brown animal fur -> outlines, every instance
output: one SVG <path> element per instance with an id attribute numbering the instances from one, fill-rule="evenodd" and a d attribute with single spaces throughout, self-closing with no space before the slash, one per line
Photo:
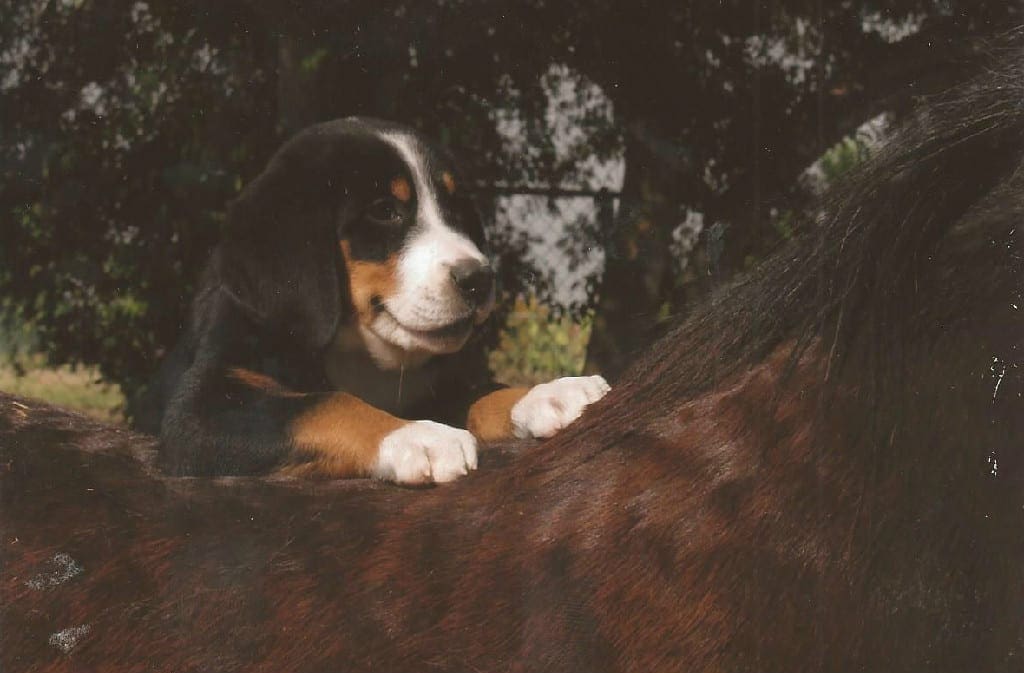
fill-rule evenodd
<path id="1" fill-rule="evenodd" d="M 174 479 L 155 473 L 148 439 L 39 404 L 0 396 L 0 470 L 2 481 L 1 666 L 12 671 L 678 671 L 1018 671 L 1024 669 L 1024 365 L 1024 328 L 1019 310 L 1024 261 L 1019 229 L 1024 217 L 1024 58 L 1013 54 L 1006 65 L 934 104 L 837 193 L 794 245 L 679 325 L 576 423 L 549 441 L 484 452 L 479 470 L 445 489 L 407 490 L 369 481 L 332 483 L 260 478 Z M 69 558 L 82 570 L 72 575 L 53 570 Z M 54 635 L 81 626 L 73 643 Z"/>

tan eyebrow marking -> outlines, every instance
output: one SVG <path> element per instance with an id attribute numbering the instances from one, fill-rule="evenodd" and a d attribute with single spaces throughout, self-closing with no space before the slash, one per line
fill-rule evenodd
<path id="1" fill-rule="evenodd" d="M 454 194 L 456 186 L 454 178 L 450 172 L 445 171 L 442 175 L 442 181 L 449 194 Z"/>
<path id="2" fill-rule="evenodd" d="M 407 202 L 410 200 L 412 193 L 411 187 L 408 181 L 402 177 L 395 177 L 390 184 L 390 190 L 392 195 L 400 201 Z"/>

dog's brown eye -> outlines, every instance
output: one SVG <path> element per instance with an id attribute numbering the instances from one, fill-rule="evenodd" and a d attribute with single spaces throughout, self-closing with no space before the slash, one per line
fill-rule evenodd
<path id="1" fill-rule="evenodd" d="M 390 199 L 379 199 L 371 204 L 367 210 L 367 215 L 371 218 L 378 221 L 391 223 L 399 221 L 400 214 L 394 204 Z"/>

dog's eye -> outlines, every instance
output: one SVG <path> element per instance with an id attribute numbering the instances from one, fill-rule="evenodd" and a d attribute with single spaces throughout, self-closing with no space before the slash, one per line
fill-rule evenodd
<path id="1" fill-rule="evenodd" d="M 379 199 L 371 204 L 366 211 L 370 218 L 381 222 L 394 223 L 398 221 L 401 215 L 391 199 Z"/>

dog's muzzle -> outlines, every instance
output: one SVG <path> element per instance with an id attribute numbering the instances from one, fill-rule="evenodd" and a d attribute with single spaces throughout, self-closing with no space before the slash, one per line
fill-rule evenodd
<path id="1" fill-rule="evenodd" d="M 464 259 L 450 266 L 450 274 L 453 282 L 465 302 L 474 309 L 483 307 L 494 300 L 494 293 L 495 275 L 490 265 L 471 259 Z"/>

